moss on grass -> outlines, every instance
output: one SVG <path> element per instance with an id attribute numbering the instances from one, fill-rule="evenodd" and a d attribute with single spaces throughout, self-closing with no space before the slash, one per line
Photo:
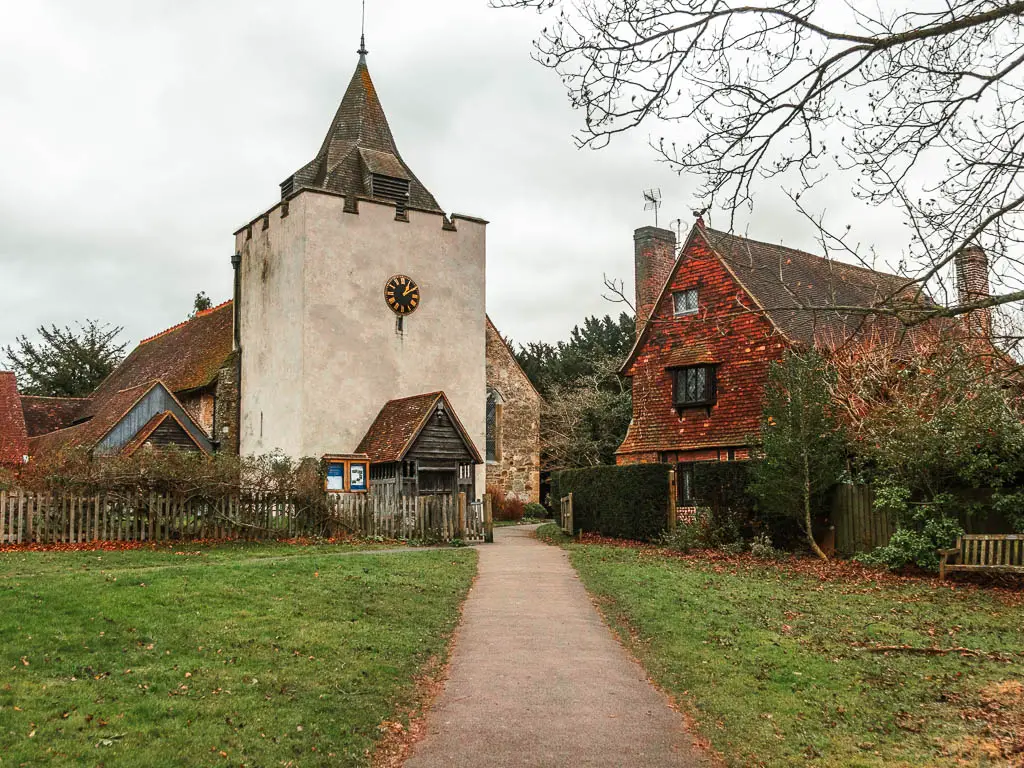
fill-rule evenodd
<path id="1" fill-rule="evenodd" d="M 0 751 L 6 764 L 145 766 L 212 765 L 364 765 L 379 735 L 378 724 L 407 709 L 414 698 L 414 676 L 431 658 L 442 658 L 476 568 L 474 550 L 345 555 L 352 548 L 256 546 L 194 549 L 183 544 L 180 555 L 164 552 L 9 554 L 0 557 L 0 669 Z"/>
<path id="2" fill-rule="evenodd" d="M 572 562 L 617 629 L 636 652 L 654 679 L 695 715 L 701 731 L 732 765 L 900 766 L 1009 765 L 1014 746 L 998 735 L 985 718 L 965 716 L 995 685 L 1024 677 L 1024 611 L 1018 602 L 977 590 L 942 588 L 935 581 L 859 583 L 820 580 L 785 567 L 751 562 L 744 565 L 668 557 L 656 551 L 591 545 L 569 545 Z M 864 645 L 906 645 L 923 648 L 959 646 L 994 652 L 995 656 L 936 655 L 899 652 L 884 654 L 865 650 Z"/>

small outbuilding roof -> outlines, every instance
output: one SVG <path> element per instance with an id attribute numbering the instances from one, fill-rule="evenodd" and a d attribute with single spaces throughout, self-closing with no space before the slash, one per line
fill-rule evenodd
<path id="1" fill-rule="evenodd" d="M 159 388 L 161 392 L 157 393 L 170 407 L 178 409 L 185 420 L 190 419 L 165 382 L 155 380 L 109 394 L 94 404 L 94 412 L 89 419 L 71 426 L 31 438 L 29 442 L 31 455 L 36 456 L 79 449 L 93 451 L 122 421 L 126 419 L 152 390 Z M 126 445 L 131 446 L 141 433 L 146 433 L 146 438 L 163 420 L 156 421 L 155 416 L 162 414 L 163 410 L 156 414 L 140 425 Z M 202 431 L 193 422 L 192 427 L 198 434 Z M 209 452 L 208 448 L 200 446 L 205 452 Z M 175 418 L 181 425 L 181 419 Z M 123 452 L 123 445 L 119 452 Z"/>
<path id="2" fill-rule="evenodd" d="M 88 402 L 88 398 L 31 396 L 21 395 L 21 404 L 27 430 L 29 437 L 33 437 L 70 426 Z"/>
<path id="3" fill-rule="evenodd" d="M 434 392 L 389 401 L 385 404 L 355 451 L 367 455 L 372 463 L 388 463 L 402 460 L 415 443 L 430 417 L 439 407 L 443 407 L 476 463 L 482 462 L 480 455 L 444 393 Z"/>

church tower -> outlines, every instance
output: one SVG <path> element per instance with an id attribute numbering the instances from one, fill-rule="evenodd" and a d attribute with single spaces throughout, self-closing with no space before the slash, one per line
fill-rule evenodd
<path id="1" fill-rule="evenodd" d="M 279 450 L 294 458 L 353 453 L 388 401 L 442 391 L 469 438 L 482 450 L 485 443 L 485 220 L 445 212 L 400 155 L 366 63 L 366 49 L 362 45 L 354 73 L 317 156 L 281 184 L 281 201 L 236 232 L 236 342 L 241 352 L 240 411 L 240 453 L 251 456 Z M 476 490 L 483 491 L 482 468 L 477 467 Z"/>

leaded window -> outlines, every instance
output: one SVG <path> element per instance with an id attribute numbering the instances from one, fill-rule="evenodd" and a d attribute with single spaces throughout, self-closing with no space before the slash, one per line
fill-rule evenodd
<path id="1" fill-rule="evenodd" d="M 697 365 L 673 370 L 673 402 L 676 407 L 683 407 L 704 405 L 709 406 L 714 404 L 716 396 L 715 365 Z"/>
<path id="2" fill-rule="evenodd" d="M 695 288 L 681 291 L 677 291 L 672 294 L 674 315 L 679 316 L 693 314 L 698 311 L 698 290 Z"/>

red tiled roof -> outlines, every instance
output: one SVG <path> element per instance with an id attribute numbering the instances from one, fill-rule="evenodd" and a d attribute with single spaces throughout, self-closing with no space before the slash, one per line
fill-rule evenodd
<path id="1" fill-rule="evenodd" d="M 763 309 L 774 325 L 791 341 L 808 345 L 820 344 L 822 337 L 848 337 L 859 329 L 864 319 L 863 314 L 825 309 L 811 310 L 799 307 L 878 307 L 913 302 L 917 286 L 910 279 L 819 256 L 785 246 L 766 243 L 703 227 L 702 231 L 709 244 Z"/>
<path id="2" fill-rule="evenodd" d="M 71 425 L 80 411 L 89 403 L 87 398 L 30 396 L 22 395 L 21 403 L 28 435 L 33 437 L 63 428 Z"/>
<path id="3" fill-rule="evenodd" d="M 360 443 L 355 452 L 369 456 L 371 463 L 388 463 L 402 460 L 414 443 L 433 412 L 439 400 L 443 401 L 447 413 L 477 462 L 481 460 L 478 452 L 443 392 L 434 392 L 390 401 L 386 403 Z"/>
<path id="4" fill-rule="evenodd" d="M 887 315 L 872 315 L 828 309 L 832 306 L 865 308 L 904 306 L 934 306 L 929 296 L 917 295 L 918 286 L 907 278 L 829 259 L 785 246 L 766 243 L 711 229 L 698 222 L 692 229 L 661 293 L 656 306 L 667 300 L 666 294 L 677 275 L 686 269 L 688 255 L 697 238 L 702 238 L 778 332 L 790 343 L 828 349 L 860 334 L 868 327 L 902 327 L 898 320 Z M 619 372 L 625 376 L 650 335 L 652 324 L 647 323 Z"/>
<path id="5" fill-rule="evenodd" d="M 178 393 L 207 386 L 215 379 L 218 371 L 233 350 L 233 306 L 230 300 L 220 305 L 198 313 L 196 317 L 166 330 L 141 342 L 115 370 L 99 386 L 92 395 L 93 404 L 83 409 L 82 415 L 92 415 L 105 399 L 115 393 L 160 379 L 172 393 Z"/>
<path id="6" fill-rule="evenodd" d="M 442 392 L 434 392 L 390 401 L 385 404 L 357 448 L 355 452 L 368 455 L 372 463 L 382 463 L 399 461 L 406 453 L 432 412 L 437 401 L 444 396 Z"/>
<path id="7" fill-rule="evenodd" d="M 0 373 L 0 464 L 21 465 L 28 452 L 28 439 L 15 373 L 5 371 Z"/>

